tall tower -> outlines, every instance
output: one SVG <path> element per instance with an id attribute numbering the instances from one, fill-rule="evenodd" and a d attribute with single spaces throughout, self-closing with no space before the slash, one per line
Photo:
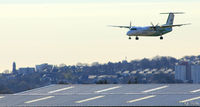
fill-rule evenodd
<path id="1" fill-rule="evenodd" d="M 13 61 L 13 66 L 12 71 L 13 73 L 17 73 L 16 67 L 16 63 L 14 62 Z"/>

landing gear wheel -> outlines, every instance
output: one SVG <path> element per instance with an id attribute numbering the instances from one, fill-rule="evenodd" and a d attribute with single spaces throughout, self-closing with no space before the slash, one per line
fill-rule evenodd
<path id="1" fill-rule="evenodd" d="M 160 40 L 163 40 L 163 37 L 161 35 Z"/>
<path id="2" fill-rule="evenodd" d="M 131 40 L 131 37 L 129 37 L 129 40 Z"/>
<path id="3" fill-rule="evenodd" d="M 139 40 L 139 37 L 135 36 L 137 37 L 134 39 Z"/>

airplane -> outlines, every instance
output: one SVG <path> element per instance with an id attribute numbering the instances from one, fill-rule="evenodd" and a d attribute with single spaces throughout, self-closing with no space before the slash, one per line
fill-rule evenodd
<path id="1" fill-rule="evenodd" d="M 135 39 L 138 40 L 139 40 L 139 36 L 153 37 L 157 37 L 160 36 L 160 40 L 163 40 L 163 35 L 168 33 L 172 31 L 173 29 L 171 28 L 175 27 L 179 27 L 184 25 L 188 25 L 191 23 L 185 24 L 179 24 L 173 25 L 174 19 L 175 14 L 184 14 L 184 12 L 171 12 L 169 13 L 159 13 L 162 14 L 169 14 L 166 24 L 164 24 L 160 26 L 157 24 L 158 25 L 153 25 L 155 24 L 151 23 L 152 26 L 138 27 L 134 26 L 133 27 L 131 22 L 130 21 L 130 26 L 116 26 L 110 25 L 110 27 L 128 28 L 130 30 L 127 33 L 127 37 L 128 35 L 130 40 L 131 40 L 131 36 L 135 36 Z"/>

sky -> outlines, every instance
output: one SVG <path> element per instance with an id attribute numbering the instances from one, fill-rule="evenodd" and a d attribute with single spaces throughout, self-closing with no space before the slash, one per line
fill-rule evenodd
<path id="1" fill-rule="evenodd" d="M 0 72 L 1 72 L 7 69 L 11 70 L 13 61 L 17 63 L 17 68 L 22 67 L 33 67 L 37 64 L 48 63 L 55 65 L 58 65 L 63 63 L 67 65 L 76 65 L 78 62 L 91 64 L 93 62 L 105 63 L 110 61 L 115 62 L 122 61 L 127 57 L 128 61 L 136 59 L 148 58 L 152 58 L 156 56 L 170 56 L 178 58 L 188 55 L 199 55 L 200 47 L 200 32 L 199 28 L 200 22 L 200 0 L 117 0 L 0 0 Z M 107 25 L 129 25 L 131 20 L 134 26 L 149 26 L 152 21 L 155 24 L 159 23 L 160 25 L 166 23 L 167 15 L 161 15 L 160 12 L 184 12 L 187 14 L 180 15 L 176 15 L 174 24 L 191 23 L 193 24 L 191 25 L 175 28 L 174 27 L 173 32 L 164 35 L 164 40 L 159 40 L 159 37 L 151 38 L 153 37 L 141 37 L 139 41 L 129 40 L 126 35 L 127 29 L 113 28 L 108 27 Z"/>

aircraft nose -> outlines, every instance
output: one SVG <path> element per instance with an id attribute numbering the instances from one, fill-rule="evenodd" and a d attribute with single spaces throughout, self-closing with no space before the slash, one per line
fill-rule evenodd
<path id="1" fill-rule="evenodd" d="M 131 36 L 131 31 L 128 31 L 127 34 L 129 36 Z"/>

